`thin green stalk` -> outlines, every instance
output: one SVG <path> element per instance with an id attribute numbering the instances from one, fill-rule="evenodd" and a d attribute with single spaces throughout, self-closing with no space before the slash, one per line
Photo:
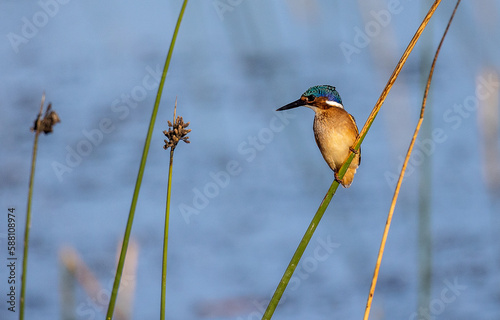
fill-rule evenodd
<path id="1" fill-rule="evenodd" d="M 168 178 L 167 194 L 166 207 L 165 222 L 164 233 L 163 256 L 162 272 L 161 295 L 161 300 L 160 319 L 163 320 L 165 319 L 165 312 L 166 290 L 166 282 L 167 264 L 168 242 L 169 217 L 170 209 L 170 203 L 172 175 L 173 157 L 174 152 L 174 148 L 171 148 L 170 153 L 170 160 Z M 175 122 L 175 115 L 174 120 Z"/>
<path id="2" fill-rule="evenodd" d="M 40 125 L 42 116 L 43 108 L 45 100 L 45 94 L 43 94 L 41 102 L 40 111 L 37 118 L 37 122 L 34 141 L 30 176 L 28 197 L 27 206 L 27 211 L 25 227 L 24 238 L 23 262 L 22 266 L 21 287 L 20 299 L 19 319 L 24 320 L 25 295 L 26 291 L 26 286 L 27 264 L 28 259 L 29 239 L 29 235 L 31 224 L 31 214 L 32 198 L 36 161 L 38 144 L 38 140 L 40 132 L 41 125 Z"/>
<path id="3" fill-rule="evenodd" d="M 431 221 L 431 212 L 432 190 L 431 180 L 432 176 L 432 156 L 430 153 L 423 161 L 419 173 L 420 173 L 418 191 L 419 196 L 418 211 L 418 285 L 417 311 L 428 307 L 431 300 L 432 278 L 432 244 Z M 424 91 L 428 80 L 428 76 L 424 71 L 424 67 L 432 63 L 433 30 L 431 22 L 427 27 L 429 36 L 422 39 L 421 50 L 421 80 Z M 432 109 L 429 102 L 426 107 L 427 111 L 426 116 L 422 123 L 420 137 L 424 140 L 431 137 L 432 131 Z M 421 1 L 422 5 L 427 7 L 429 1 Z"/>
<path id="4" fill-rule="evenodd" d="M 294 272 L 298 264 L 320 221 L 339 185 L 339 183 L 335 180 L 334 180 L 319 207 L 296 250 L 270 302 L 262 318 L 263 319 L 271 319 L 272 316 Z M 340 175 L 338 180 L 341 180 Z"/>
<path id="5" fill-rule="evenodd" d="M 304 235 L 285 272 L 262 318 L 267 320 L 271 318 L 305 250 L 316 228 L 338 187 L 338 182 L 334 180 Z M 428 22 L 439 5 L 442 0 L 436 0 L 432 6 L 407 47 L 391 76 L 383 91 L 361 131 L 353 147 L 355 151 L 359 150 L 360 146 L 387 96 L 407 59 Z M 338 173 L 338 179 L 341 180 L 346 172 L 355 155 L 352 151 Z"/>
<path id="6" fill-rule="evenodd" d="M 180 26 L 188 0 L 184 0 L 174 31 L 164 67 L 157 94 L 145 142 L 138 174 L 136 182 L 128 219 L 125 232 L 121 251 L 114 282 L 109 304 L 106 317 L 107 320 L 111 320 L 113 315 L 120 283 L 123 271 L 126 254 L 127 250 L 138 197 L 141 185 L 150 144 L 156 118 L 163 90 L 165 80 L 168 70 L 173 51 Z"/>
<path id="7" fill-rule="evenodd" d="M 170 147 L 170 160 L 168 178 L 165 221 L 163 251 L 162 271 L 161 292 L 160 320 L 165 320 L 166 285 L 167 262 L 168 254 L 168 241 L 169 225 L 170 205 L 171 193 L 172 177 L 173 155 L 178 142 L 183 141 L 186 143 L 190 143 L 189 138 L 187 135 L 192 130 L 186 128 L 189 126 L 189 122 L 185 123 L 182 117 L 176 117 L 177 98 L 175 102 L 173 121 L 167 121 L 169 129 L 164 131 L 163 132 L 167 139 L 163 148 L 167 151 Z"/>

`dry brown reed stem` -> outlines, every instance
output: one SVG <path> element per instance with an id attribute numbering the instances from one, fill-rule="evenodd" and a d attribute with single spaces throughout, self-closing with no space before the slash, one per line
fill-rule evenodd
<path id="1" fill-rule="evenodd" d="M 427 26 L 428 22 L 441 2 L 441 0 L 435 0 L 424 19 L 411 40 L 406 49 L 395 68 L 383 91 L 380 96 L 367 120 L 354 144 L 355 150 L 358 150 L 367 133 L 380 109 L 387 96 L 398 76 L 407 59 L 417 42 L 421 34 Z M 354 157 L 353 152 L 350 156 Z"/>
<path id="2" fill-rule="evenodd" d="M 305 233 L 276 289 L 261 320 L 270 320 L 302 256 L 324 213 L 337 189 L 339 184 L 337 180 L 334 180 L 319 207 L 308 228 Z M 403 54 L 374 108 L 362 129 L 361 133 L 356 140 L 348 157 L 340 169 L 337 175 L 339 179 L 343 178 L 348 168 L 354 157 L 355 153 L 359 148 L 381 107 L 386 97 L 393 85 L 409 55 L 413 49 L 416 43 L 441 1 L 442 0 L 436 0 L 429 10 Z"/>
<path id="3" fill-rule="evenodd" d="M 431 67 L 424 95 L 419 119 L 409 147 L 406 156 L 394 193 L 391 205 L 383 235 L 371 285 L 366 307 L 363 320 L 368 320 L 374 293 L 378 277 L 380 266 L 384 251 L 387 238 L 395 207 L 406 168 L 410 157 L 424 117 L 426 102 L 436 62 L 438 56 L 442 45 L 452 21 L 461 0 L 458 0 L 453 12 L 436 51 Z"/>

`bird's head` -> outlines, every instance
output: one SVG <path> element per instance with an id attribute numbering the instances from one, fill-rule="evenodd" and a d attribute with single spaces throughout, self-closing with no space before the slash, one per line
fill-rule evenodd
<path id="1" fill-rule="evenodd" d="M 305 92 L 302 95 L 299 99 L 280 108 L 276 110 L 279 111 L 286 110 L 302 106 L 310 107 L 312 110 L 318 109 L 328 109 L 334 107 L 343 108 L 341 97 L 334 87 L 329 85 L 318 85 L 310 88 Z"/>

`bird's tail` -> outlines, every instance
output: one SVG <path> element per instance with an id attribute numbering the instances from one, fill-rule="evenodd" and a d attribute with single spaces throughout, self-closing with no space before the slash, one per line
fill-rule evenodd
<path id="1" fill-rule="evenodd" d="M 346 172 L 343 178 L 339 181 L 344 188 L 349 188 L 352 183 L 357 168 L 354 168 L 350 167 Z"/>

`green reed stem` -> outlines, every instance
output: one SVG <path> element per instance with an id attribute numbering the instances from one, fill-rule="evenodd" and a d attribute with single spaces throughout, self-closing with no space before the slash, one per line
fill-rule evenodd
<path id="1" fill-rule="evenodd" d="M 432 178 L 432 154 L 429 154 L 423 161 L 419 171 L 418 200 L 418 242 L 418 281 L 417 310 L 428 307 L 431 300 L 432 286 L 432 237 L 431 226 Z M 428 75 L 424 70 L 425 66 L 432 64 L 433 42 L 434 39 L 433 34 L 432 22 L 427 26 L 428 36 L 421 39 L 421 52 L 420 71 L 422 85 L 425 90 L 428 79 Z M 426 107 L 427 111 L 426 116 L 422 123 L 420 135 L 422 139 L 431 138 L 433 117 L 432 110 L 429 102 Z M 426 8 L 431 1 L 421 1 L 421 5 Z"/>
<path id="2" fill-rule="evenodd" d="M 305 233 L 284 274 L 262 318 L 267 320 L 271 318 L 296 268 L 316 228 L 338 187 L 338 182 L 334 180 Z M 364 125 L 353 147 L 355 151 L 359 150 L 360 146 L 387 96 L 407 59 L 428 22 L 439 5 L 442 0 L 436 0 L 432 6 L 407 47 L 380 96 L 370 115 Z M 353 151 L 350 154 L 342 166 L 337 175 L 340 181 L 345 174 L 355 155 Z"/>
<path id="3" fill-rule="evenodd" d="M 156 118 L 163 90 L 165 80 L 168 70 L 173 51 L 180 26 L 188 0 L 184 0 L 174 31 L 164 67 L 151 117 L 140 164 L 131 205 L 121 250 L 114 282 L 106 317 L 107 320 L 111 320 L 113 315 L 120 283 L 123 271 L 126 254 L 128 246 L 138 197 L 141 185 L 150 144 Z"/>
<path id="4" fill-rule="evenodd" d="M 339 183 L 335 180 L 334 180 L 307 229 L 286 270 L 262 318 L 263 319 L 271 319 L 272 316 L 294 272 L 298 264 L 320 221 L 339 185 Z M 342 176 L 339 176 L 339 180 L 341 180 Z"/>
<path id="5" fill-rule="evenodd" d="M 37 153 L 38 145 L 38 140 L 40 133 L 41 123 L 43 108 L 45 101 L 45 92 L 42 96 L 40 110 L 37 119 L 33 149 L 31 168 L 28 196 L 27 205 L 27 211 L 25 227 L 24 240 L 23 261 L 22 265 L 21 286 L 20 300 L 19 317 L 20 320 L 24 319 L 25 300 L 26 288 L 27 262 L 28 260 L 29 236 L 31 225 L 31 216 L 32 198 L 34 181 L 36 162 Z"/>
<path id="6" fill-rule="evenodd" d="M 170 153 L 170 160 L 168 178 L 167 194 L 166 207 L 165 221 L 164 234 L 163 253 L 162 272 L 161 295 L 160 320 L 165 320 L 165 313 L 166 291 L 166 282 L 167 264 L 168 242 L 169 217 L 170 211 L 170 202 L 172 179 L 172 172 L 173 160 L 174 148 L 171 148 Z"/>
<path id="7" fill-rule="evenodd" d="M 34 177 L 36 161 L 38 144 L 39 130 L 35 134 L 35 138 L 34 143 L 30 177 L 28 197 L 27 210 L 24 239 L 24 244 L 23 259 L 22 268 L 20 301 L 19 318 L 20 320 L 24 320 L 25 295 L 26 291 L 26 286 L 27 264 L 28 258 L 29 240 L 29 236 L 31 225 L 31 210 L 33 189 Z"/>

